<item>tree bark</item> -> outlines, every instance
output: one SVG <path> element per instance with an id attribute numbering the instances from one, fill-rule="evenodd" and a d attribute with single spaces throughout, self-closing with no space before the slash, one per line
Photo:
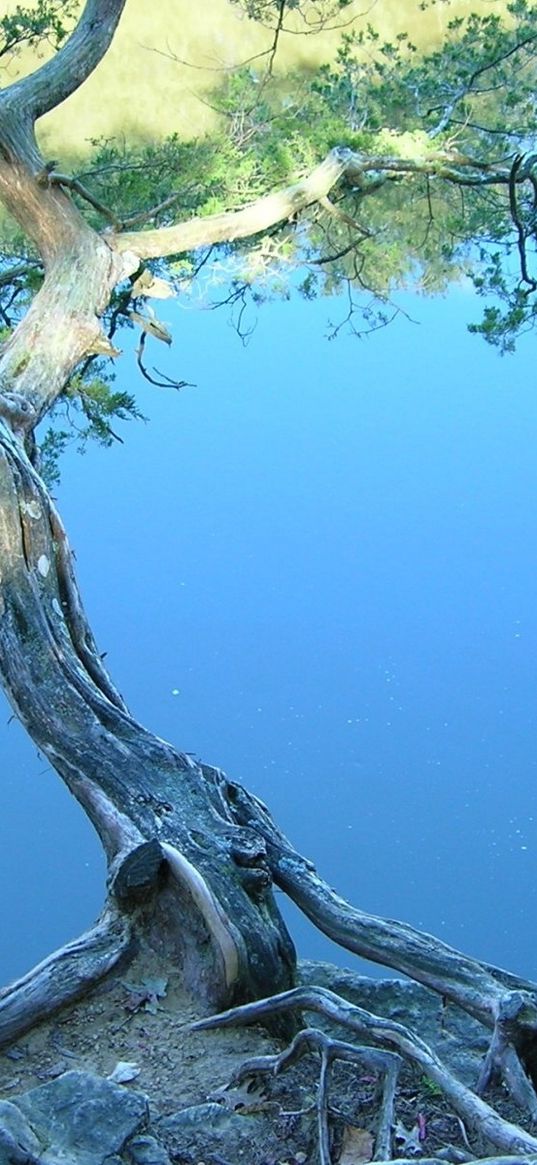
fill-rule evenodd
<path id="1" fill-rule="evenodd" d="M 138 725 L 107 674 L 86 619 L 76 583 L 68 540 L 55 506 L 26 451 L 26 440 L 59 396 L 79 363 L 93 353 L 117 354 L 102 331 L 101 319 L 116 285 L 137 270 L 139 261 L 254 235 L 322 200 L 340 178 L 364 192 L 401 173 L 435 175 L 460 184 L 508 183 L 511 171 L 460 156 L 454 151 L 424 151 L 423 158 L 367 157 L 336 148 L 308 176 L 243 208 L 157 230 L 97 233 L 82 217 L 60 176 L 55 178 L 39 153 L 34 136 L 34 120 L 73 92 L 105 54 L 126 0 L 89 0 L 77 28 L 52 62 L 0 93 L 0 198 L 35 247 L 45 278 L 28 311 L 0 353 L 0 676 L 15 713 L 91 819 L 108 859 L 108 894 L 101 919 L 89 933 L 61 950 L 0 995 L 0 1044 L 10 1041 L 51 1011 L 77 998 L 144 943 L 172 958 L 202 1006 L 216 1009 L 289 990 L 294 985 L 295 951 L 272 895 L 273 879 L 326 934 L 345 948 L 404 972 L 450 999 L 489 1026 L 493 1033 L 482 1084 L 499 1073 L 533 1118 L 537 1113 L 537 1097 L 517 1058 L 537 1060 L 537 986 L 477 963 L 403 924 L 371 918 L 340 899 L 281 835 L 265 808 L 214 768 L 200 764 Z M 385 1040 L 436 1078 L 455 1107 L 506 1151 L 534 1152 L 537 1140 L 500 1120 L 477 1096 L 454 1084 L 417 1038 L 392 1027 Z M 289 1014 L 308 999 L 302 993 L 240 1014 L 244 1017 Z M 383 1041 L 382 1022 L 356 1015 L 353 1027 Z"/>
<path id="2" fill-rule="evenodd" d="M 109 893 L 114 910 L 130 916 L 134 931 L 168 947 L 182 969 L 185 983 L 210 1005 L 241 997 L 251 998 L 293 981 L 294 948 L 274 904 L 263 844 L 249 829 L 236 824 L 221 791 L 225 780 L 218 770 L 202 766 L 136 724 L 105 672 L 85 617 L 73 574 L 71 555 L 65 533 L 50 497 L 19 442 L 3 423 L 0 428 L 0 670 L 9 700 L 31 736 L 88 814 L 101 838 L 109 864 Z"/>

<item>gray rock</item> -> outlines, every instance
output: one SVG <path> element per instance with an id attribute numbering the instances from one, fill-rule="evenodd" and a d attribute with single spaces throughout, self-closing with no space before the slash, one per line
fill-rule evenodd
<path id="1" fill-rule="evenodd" d="M 15 1104 L 8 1101 L 0 1101 L 0 1165 L 22 1165 L 37 1160 L 40 1148 L 39 1143 L 28 1123 L 20 1110 Z"/>
<path id="2" fill-rule="evenodd" d="M 170 1147 L 185 1154 L 189 1153 L 204 1158 L 213 1153 L 235 1163 L 243 1160 L 248 1165 L 256 1159 L 255 1147 L 264 1145 L 272 1139 L 271 1118 L 260 1114 L 239 1115 L 216 1103 L 206 1103 L 187 1108 L 158 1121 L 158 1132 Z"/>
<path id="3" fill-rule="evenodd" d="M 490 1034 L 485 1027 L 451 1003 L 444 1007 L 439 995 L 410 980 L 369 978 L 327 963 L 304 961 L 299 965 L 299 981 L 306 986 L 318 985 L 330 989 L 350 1002 L 371 1012 L 405 1025 L 429 1045 L 459 1079 L 470 1087 L 475 1087 L 484 1056 L 490 1041 Z M 338 1025 L 338 1038 L 350 1038 L 342 1035 L 343 1029 Z"/>
<path id="4" fill-rule="evenodd" d="M 155 1137 L 148 1135 L 143 1135 L 132 1138 L 129 1142 L 127 1148 L 128 1154 L 134 1165 L 170 1165 L 170 1160 L 168 1154 Z"/>
<path id="5" fill-rule="evenodd" d="M 122 1151 L 129 1138 L 143 1131 L 148 1121 L 148 1100 L 142 1093 L 125 1089 L 103 1078 L 79 1071 L 70 1071 L 53 1081 L 19 1096 L 14 1103 L 30 1126 L 41 1145 L 40 1164 L 45 1165 L 59 1165 L 63 1162 L 73 1165 L 108 1165 L 111 1157 Z"/>

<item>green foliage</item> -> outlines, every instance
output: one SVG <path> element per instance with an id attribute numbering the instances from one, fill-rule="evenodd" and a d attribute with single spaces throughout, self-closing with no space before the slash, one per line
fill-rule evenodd
<path id="1" fill-rule="evenodd" d="M 116 441 L 122 442 L 122 438 L 113 427 L 117 421 L 125 421 L 133 419 L 145 419 L 138 408 L 134 396 L 124 391 L 114 390 L 111 385 L 112 375 L 102 360 L 97 361 L 91 360 L 83 371 L 73 376 L 55 405 L 52 414 L 52 425 L 48 427 L 39 442 L 38 453 L 40 471 L 46 483 L 50 486 L 58 483 L 60 478 L 59 463 L 62 454 L 70 444 L 76 443 L 79 452 L 85 452 L 88 441 L 92 440 L 105 447 L 109 447 Z"/>
<path id="2" fill-rule="evenodd" d="M 270 27 L 281 24 L 289 14 L 297 14 L 310 27 L 323 27 L 330 21 L 336 19 L 339 14 L 351 4 L 352 0 L 302 0 L 230 0 L 235 5 L 241 8 L 249 18 Z"/>
<path id="3" fill-rule="evenodd" d="M 114 441 L 119 439 L 112 429 L 112 421 L 117 420 L 142 419 L 142 413 L 138 410 L 134 396 L 124 391 L 114 391 L 110 384 L 111 375 L 101 367 L 101 375 L 95 375 L 95 369 L 90 366 L 86 374 L 77 374 L 71 378 L 64 394 L 66 400 L 74 403 L 84 416 L 86 423 L 79 430 L 79 436 L 82 441 L 91 438 L 106 446 L 110 446 Z"/>
<path id="4" fill-rule="evenodd" d="M 505 254 L 495 251 L 484 257 L 480 273 L 472 275 L 474 284 L 480 296 L 493 296 L 496 302 L 485 307 L 481 322 L 469 324 L 469 329 L 472 333 L 480 335 L 503 354 L 514 352 L 518 336 L 533 329 L 537 321 L 537 301 L 535 297 L 535 285 L 527 286 L 514 275 L 508 259 Z"/>
<path id="5" fill-rule="evenodd" d="M 429 1077 L 423 1075 L 421 1078 L 421 1090 L 427 1099 L 432 1100 L 441 1098 L 443 1094 L 441 1087 L 433 1080 Z"/>
<path id="6" fill-rule="evenodd" d="M 208 101 L 218 114 L 218 128 L 202 140 L 184 141 L 178 134 L 139 144 L 107 139 L 92 142 L 92 154 L 77 177 L 124 229 L 159 226 L 240 207 L 310 171 L 333 147 L 347 147 L 372 165 L 353 183 L 342 181 L 323 204 L 311 207 L 259 237 L 214 248 L 209 251 L 152 264 L 155 274 L 167 274 L 184 293 L 194 285 L 235 309 L 242 336 L 244 307 L 273 295 L 287 297 L 296 289 L 306 298 L 348 290 L 348 324 L 358 332 L 384 326 L 394 313 L 392 299 L 400 287 L 429 294 L 444 291 L 450 283 L 470 279 L 485 302 L 483 319 L 470 328 L 505 353 L 512 350 L 519 335 L 537 323 L 536 255 L 537 157 L 526 153 L 537 135 L 537 7 L 526 0 L 511 0 L 492 12 L 451 19 L 440 44 L 420 51 L 405 32 L 385 42 L 372 25 L 344 27 L 335 58 L 321 68 L 278 76 L 272 55 L 282 31 L 304 20 L 310 31 L 337 20 L 348 0 L 231 0 L 273 31 L 272 50 L 232 73 L 224 72 Z M 113 423 L 140 415 L 132 395 L 111 388 L 112 375 L 104 361 L 90 360 L 71 380 L 57 406 L 54 424 L 41 443 L 41 458 L 51 481 L 59 455 L 72 436 L 81 444 L 92 438 L 106 445 L 118 438 Z M 42 267 L 17 232 L 6 235 L 0 274 L 0 324 L 8 335 L 42 281 Z M 25 44 L 61 43 L 73 11 L 72 0 L 36 0 L 34 7 L 0 18 L 0 51 L 12 56 Z M 110 334 L 129 324 L 130 286 L 115 292 L 103 324 Z M 101 230 L 102 215 L 77 195 L 81 212 Z M 409 165 L 408 171 L 386 164 L 386 158 Z"/>
<path id="7" fill-rule="evenodd" d="M 60 480 L 59 460 L 72 439 L 71 432 L 64 430 L 48 427 L 39 444 L 38 456 L 40 473 L 49 489 L 58 484 Z"/>
<path id="8" fill-rule="evenodd" d="M 139 216 L 146 220 L 148 210 L 155 208 L 154 214 L 150 215 L 150 225 L 166 225 L 186 216 L 212 213 L 214 205 L 220 206 L 230 190 L 230 177 L 238 161 L 233 150 L 233 145 L 225 135 L 198 142 L 186 143 L 175 134 L 163 141 L 131 148 L 124 142 L 109 140 L 95 141 L 90 169 L 78 175 L 102 203 L 112 208 L 118 220 L 128 223 Z M 234 177 L 236 198 L 240 197 L 244 174 L 238 170 Z"/>
<path id="9" fill-rule="evenodd" d="M 7 55 L 12 59 L 24 47 L 41 48 L 45 43 L 57 49 L 68 34 L 71 21 L 77 6 L 74 0 L 37 0 L 31 8 L 17 5 L 13 12 L 0 17 L 0 58 Z"/>
<path id="10" fill-rule="evenodd" d="M 299 283 L 293 269 L 299 263 L 306 268 L 299 282 L 303 295 L 332 294 L 349 285 L 370 309 L 371 294 L 378 300 L 381 315 L 397 288 L 412 288 L 427 293 L 442 291 L 452 282 L 471 276 L 482 294 L 502 294 L 505 308 L 490 307 L 478 332 L 507 351 L 518 332 L 533 321 L 533 287 L 516 287 L 520 273 L 512 263 L 505 269 L 502 287 L 487 273 L 492 242 L 507 256 L 516 241 L 506 182 L 493 184 L 493 167 L 507 168 L 518 152 L 524 152 L 537 133 L 537 8 L 524 0 L 514 0 L 498 12 L 452 18 L 440 45 L 420 52 L 404 32 L 385 43 L 371 24 L 344 29 L 334 61 L 314 71 L 277 78 L 265 57 L 223 77 L 209 100 L 220 116 L 219 130 L 203 140 L 186 142 L 177 135 L 136 147 L 110 140 L 95 142 L 90 168 L 79 176 L 124 225 L 166 225 L 193 215 L 209 215 L 244 204 L 310 170 L 332 147 L 347 147 L 365 157 L 389 157 L 420 162 L 446 150 L 476 163 L 471 181 L 447 182 L 443 174 L 396 174 L 378 169 L 354 187 L 342 183 L 331 197 L 338 213 L 319 207 L 272 231 L 267 245 L 256 240 L 220 247 L 212 269 L 217 293 L 226 277 L 234 280 L 229 299 L 243 287 L 258 288 L 258 300 L 268 294 L 286 295 Z M 301 5 L 277 0 L 239 0 L 248 16 L 277 29 L 289 16 L 316 25 L 337 16 L 338 0 Z M 527 240 L 536 229 L 531 185 L 519 198 Z M 181 260 L 183 276 L 194 278 L 198 262 L 194 256 Z"/>

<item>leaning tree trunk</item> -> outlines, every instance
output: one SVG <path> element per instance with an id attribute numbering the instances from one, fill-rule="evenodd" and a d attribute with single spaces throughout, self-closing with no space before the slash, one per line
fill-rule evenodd
<path id="1" fill-rule="evenodd" d="M 0 991 L 0 1045 L 15 1038 L 49 1011 L 77 997 L 144 942 L 172 958 L 202 1003 L 216 1009 L 293 987 L 295 951 L 272 897 L 272 878 L 320 928 L 343 947 L 407 973 L 471 1013 L 492 1029 L 491 1044 L 480 1085 L 500 1076 L 537 1124 L 537 1096 L 519 1061 L 524 1061 L 537 1084 L 537 986 L 481 965 L 404 925 L 372 918 L 339 899 L 283 837 L 263 806 L 213 768 L 199 764 L 136 724 L 105 671 L 86 620 L 77 589 L 69 545 L 56 509 L 26 451 L 38 423 L 53 405 L 79 363 L 95 352 L 116 355 L 99 322 L 116 286 L 137 270 L 141 261 L 256 233 L 323 198 L 345 171 L 350 182 L 367 170 L 379 170 L 379 162 L 337 148 L 306 178 L 239 211 L 204 217 L 161 229 L 99 234 L 85 221 L 66 190 L 70 182 L 44 164 L 33 135 L 34 121 L 73 92 L 105 52 L 126 0 L 88 0 L 80 23 L 59 54 L 34 74 L 0 92 L 0 198 L 39 253 L 45 278 L 27 313 L 0 352 L 0 679 L 17 715 L 87 813 L 99 833 L 109 862 L 108 895 L 101 919 L 92 930 L 60 950 L 10 988 Z M 427 155 L 426 160 L 381 159 L 384 173 L 403 167 L 439 173 L 450 157 Z"/>
<path id="2" fill-rule="evenodd" d="M 235 824 L 223 793 L 224 779 L 219 770 L 202 766 L 135 723 L 105 672 L 83 612 L 74 577 L 67 538 L 50 497 L 19 442 L 3 425 L 0 434 L 0 671 L 9 700 L 31 736 L 89 815 L 102 841 L 109 865 L 110 949 L 106 958 L 101 950 L 99 968 L 108 969 L 107 960 L 141 936 L 172 954 L 187 984 L 212 1006 L 242 998 L 252 998 L 292 984 L 295 951 L 274 903 L 262 840 L 249 828 Z M 78 971 L 72 975 L 72 995 L 86 989 L 89 975 L 80 941 L 76 953 Z M 65 1002 L 58 987 L 65 974 L 65 956 L 56 976 L 49 976 L 45 1003 Z M 94 932 L 88 938 L 88 961 L 94 957 Z M 124 915 L 126 925 L 118 930 L 118 915 Z"/>
<path id="3" fill-rule="evenodd" d="M 91 353 L 112 349 L 99 321 L 116 284 L 138 266 L 139 259 L 128 251 L 122 255 L 87 224 L 62 186 L 52 184 L 37 150 L 23 101 L 0 104 L 0 198 L 36 247 L 44 264 L 44 280 L 28 311 L 0 353 L 0 678 L 16 715 L 90 817 L 101 838 L 109 863 L 108 902 L 99 926 L 0 997 L 0 1040 L 12 1038 L 39 1014 L 76 996 L 134 947 L 141 936 L 172 954 L 186 982 L 212 1007 L 291 986 L 295 962 L 294 948 L 274 903 L 264 841 L 250 828 L 237 824 L 222 792 L 223 778 L 218 770 L 200 765 L 136 724 L 106 673 L 86 621 L 74 577 L 72 556 L 59 516 L 25 449 L 36 425 L 54 403 L 77 364 Z"/>

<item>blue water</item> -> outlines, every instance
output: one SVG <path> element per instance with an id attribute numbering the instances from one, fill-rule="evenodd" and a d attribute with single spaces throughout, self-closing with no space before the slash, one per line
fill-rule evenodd
<path id="1" fill-rule="evenodd" d="M 170 354 L 155 342 L 145 353 L 160 369 L 197 383 L 179 394 L 141 384 L 131 352 L 122 359 L 120 383 L 135 392 L 151 423 L 124 427 L 125 445 L 66 457 L 59 500 L 74 545 L 85 602 L 106 661 L 135 714 L 158 733 L 226 770 L 267 801 L 284 830 L 336 888 L 366 910 L 407 920 L 484 959 L 537 977 L 533 922 L 537 903 L 536 744 L 537 403 L 532 337 L 525 338 L 516 357 L 502 359 L 464 328 L 481 310 L 464 288 L 446 299 L 403 301 L 419 324 L 402 318 L 364 342 L 348 335 L 326 341 L 326 320 L 345 310 L 336 301 L 266 305 L 247 349 L 242 348 L 224 313 L 185 311 L 165 303 L 160 315 L 174 326 L 175 344 Z M 89 824 L 13 722 L 1 730 L 4 812 L 0 821 L 0 881 L 4 887 L 0 941 L 1 979 L 16 975 L 92 921 L 103 900 L 104 864 Z M 302 955 L 352 962 L 291 912 L 289 918 Z"/>

